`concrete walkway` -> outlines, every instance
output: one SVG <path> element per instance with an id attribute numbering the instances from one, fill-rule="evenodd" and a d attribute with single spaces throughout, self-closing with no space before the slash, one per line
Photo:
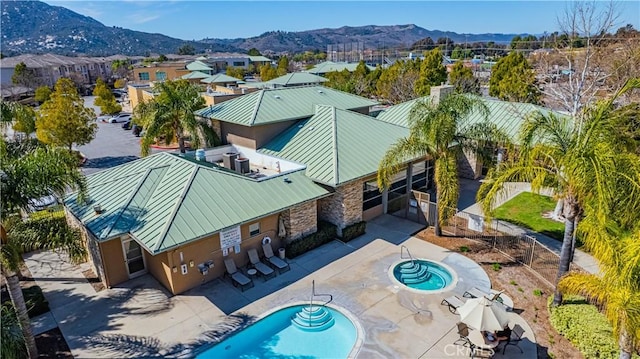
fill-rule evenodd
<path id="1" fill-rule="evenodd" d="M 307 301 L 313 280 L 319 292 L 331 293 L 334 299 L 332 303 L 350 313 L 364 332 L 357 357 L 364 358 L 468 358 L 468 349 L 453 344 L 458 337 L 456 327 L 459 316 L 452 314 L 440 302 L 449 295 L 459 295 L 474 285 L 487 290 L 491 285 L 487 275 L 478 264 L 460 255 L 411 236 L 423 227 L 415 223 L 385 215 L 367 223 L 367 234 L 346 243 L 334 241 L 290 261 L 291 270 L 265 282 L 257 279 L 254 287 L 241 292 L 226 280 L 219 279 L 173 297 L 148 274 L 115 287 L 97 293 L 82 275 L 83 266 L 72 266 L 52 252 L 31 253 L 25 257 L 25 262 L 50 303 L 52 317 L 65 337 L 74 357 L 188 357 L 232 331 L 246 326 L 277 306 Z M 435 294 L 417 293 L 392 280 L 389 271 L 400 259 L 400 244 L 409 247 L 414 257 L 442 261 L 459 275 L 458 283 L 450 291 Z M 512 324 L 518 324 L 525 328 L 525 337 L 520 346 L 525 352 L 522 356 L 517 349 L 510 349 L 505 357 L 518 353 L 518 358 L 533 359 L 537 357 L 537 348 L 532 330 L 520 316 L 511 313 Z M 516 307 L 528 310 L 525 303 L 516 303 Z"/>
<path id="2" fill-rule="evenodd" d="M 477 180 L 472 180 L 460 179 L 460 191 L 459 210 L 479 216 L 484 216 L 480 202 L 475 202 L 477 191 L 481 183 Z M 505 221 L 497 220 L 499 231 L 515 235 L 524 234 L 534 237 L 539 242 L 555 253 L 559 255 L 561 250 L 562 242 L 545 235 Z M 576 248 L 573 262 L 589 273 L 596 274 L 600 273 L 597 260 L 589 254 Z M 531 187 L 530 183 L 511 183 L 506 186 L 506 190 L 502 195 L 497 198 L 495 206 L 497 208 L 514 197 L 523 192 L 531 192 Z M 551 189 L 543 189 L 540 194 L 548 196 L 552 195 Z"/>

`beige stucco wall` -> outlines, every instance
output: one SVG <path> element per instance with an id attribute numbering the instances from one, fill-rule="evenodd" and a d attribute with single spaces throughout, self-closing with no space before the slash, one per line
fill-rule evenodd
<path id="1" fill-rule="evenodd" d="M 286 121 L 264 125 L 250 127 L 231 123 L 214 120 L 211 122 L 220 122 L 221 132 L 223 144 L 233 144 L 250 148 L 255 149 L 262 147 L 270 141 L 276 136 L 294 124 L 297 121 Z"/>
<path id="2" fill-rule="evenodd" d="M 223 256 L 220 244 L 219 234 L 217 233 L 202 239 L 176 248 L 164 253 L 164 257 L 157 257 L 147 262 L 150 272 L 170 291 L 174 294 L 180 293 L 199 285 L 210 281 L 223 275 L 226 271 L 223 260 L 228 257 Z M 263 256 L 261 241 L 266 235 L 272 239 L 272 246 L 276 254 L 281 244 L 276 234 L 277 233 L 278 213 L 256 221 L 247 223 L 241 226 L 241 232 L 242 240 L 240 253 L 234 253 L 230 252 L 228 258 L 233 258 L 238 267 L 246 266 L 249 261 L 247 249 L 256 248 L 260 256 Z M 204 263 L 213 259 L 214 265 L 204 277 L 200 272 L 197 265 Z M 260 233 L 254 236 L 250 236 L 249 231 L 250 224 L 260 221 Z M 180 264 L 187 264 L 187 274 L 182 274 Z M 166 279 L 160 279 L 163 275 Z"/>
<path id="3" fill-rule="evenodd" d="M 116 238 L 102 243 L 100 243 L 100 250 L 102 254 L 103 265 L 105 270 L 105 281 L 107 286 L 110 287 L 126 281 L 129 279 L 124 256 L 121 238 Z"/>
<path id="4" fill-rule="evenodd" d="M 349 225 L 362 221 L 363 180 L 356 180 L 340 186 L 336 188 L 334 193 L 331 196 L 323 198 L 318 201 L 318 218 L 334 224 L 338 227 L 337 235 L 342 237 L 342 229 Z"/>
<path id="5" fill-rule="evenodd" d="M 145 262 L 146 267 L 149 273 L 154 277 L 166 288 L 170 290 L 171 286 L 170 277 L 171 267 L 168 258 L 167 253 L 160 253 L 155 256 L 143 249 Z"/>

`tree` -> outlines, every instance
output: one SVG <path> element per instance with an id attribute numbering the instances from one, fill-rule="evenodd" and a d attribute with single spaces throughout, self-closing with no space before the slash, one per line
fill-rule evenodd
<path id="1" fill-rule="evenodd" d="M 259 50 L 255 48 L 252 48 L 248 50 L 247 54 L 250 56 L 260 56 L 262 55 Z"/>
<path id="2" fill-rule="evenodd" d="M 544 87 L 544 95 L 551 105 L 560 107 L 577 120 L 582 108 L 595 100 L 598 93 L 602 89 L 610 73 L 605 72 L 607 66 L 601 66 L 597 60 L 601 58 L 607 58 L 609 54 L 604 47 L 599 45 L 617 21 L 618 15 L 615 2 L 598 2 L 572 1 L 558 20 L 561 32 L 553 45 L 558 51 L 541 58 L 538 64 L 538 71 L 544 82 L 553 83 L 554 74 L 547 62 L 559 56 L 561 60 L 561 68 L 567 70 L 566 79 Z"/>
<path id="3" fill-rule="evenodd" d="M 431 86 L 435 86 L 443 84 L 447 79 L 447 73 L 446 68 L 443 64 L 443 56 L 441 51 L 438 47 L 425 54 L 424 59 L 420 64 L 420 71 L 419 78 L 416 82 L 416 93 L 421 96 L 429 95 Z"/>
<path id="4" fill-rule="evenodd" d="M 35 132 L 35 120 L 36 114 L 32 107 L 23 105 L 16 102 L 12 102 L 0 101 L 0 105 L 2 121 L 1 124 L 3 129 L 11 125 L 14 131 L 30 134 Z"/>
<path id="5" fill-rule="evenodd" d="M 503 100 L 536 104 L 540 104 L 540 91 L 536 84 L 535 72 L 532 70 L 531 66 L 521 52 L 512 51 L 509 55 L 500 59 L 492 69 L 491 77 L 489 83 L 489 94 Z"/>
<path id="6" fill-rule="evenodd" d="M 473 111 L 479 111 L 486 119 L 488 115 L 488 110 L 482 101 L 475 97 L 459 95 L 450 95 L 443 98 L 435 105 L 427 101 L 420 101 L 414 105 L 409 115 L 410 133 L 408 137 L 400 140 L 390 147 L 381 161 L 378 168 L 378 186 L 382 189 L 388 189 L 391 185 L 395 174 L 401 170 L 407 159 L 423 156 L 435 160 L 435 182 L 437 194 L 438 212 L 438 219 L 436 225 L 436 234 L 441 235 L 440 228 L 443 223 L 455 214 L 459 193 L 458 188 L 457 157 L 464 151 L 473 151 L 483 158 L 488 160 L 485 150 L 489 141 L 504 141 L 504 136 L 497 130 L 495 126 L 486 121 L 475 125 L 469 126 L 466 120 Z"/>
<path id="7" fill-rule="evenodd" d="M 168 59 L 166 55 L 162 54 L 160 54 L 157 59 L 158 62 L 164 62 L 168 61 Z"/>
<path id="8" fill-rule="evenodd" d="M 90 142 L 95 136 L 97 128 L 95 112 L 91 109 L 84 107 L 84 101 L 78 94 L 76 89 L 72 81 L 66 78 L 60 78 L 55 85 L 55 89 L 51 96 L 50 100 L 44 103 L 37 114 L 36 125 L 36 135 L 38 139 L 44 143 L 59 146 L 65 146 L 71 152 L 73 144 L 83 145 Z"/>
<path id="9" fill-rule="evenodd" d="M 14 231 L 10 224 L 20 220 L 19 210 L 28 210 L 29 200 L 53 194 L 64 195 L 68 188 L 78 189 L 82 200 L 86 192 L 86 184 L 83 175 L 77 170 L 78 162 L 76 157 L 64 149 L 56 148 L 22 146 L 22 143 L 7 143 L 4 139 L 0 139 L 0 195 L 3 205 L 0 212 L 2 222 L 0 248 L 1 271 L 6 281 L 11 300 L 14 305 L 30 358 L 37 358 L 38 354 L 28 315 L 26 306 L 17 275 L 19 268 L 25 236 L 24 232 Z M 39 242 L 45 248 L 57 247 L 69 252 L 72 258 L 77 259 L 82 253 L 83 246 L 78 244 L 78 235 L 62 227 L 58 227 L 45 233 L 34 230 L 26 233 L 31 240 Z"/>
<path id="10" fill-rule="evenodd" d="M 119 89 L 124 88 L 125 84 L 126 84 L 124 80 L 122 79 L 116 79 L 114 83 L 114 88 Z"/>
<path id="11" fill-rule="evenodd" d="M 287 74 L 289 66 L 289 61 L 287 56 L 282 56 L 278 61 L 277 71 L 277 75 L 280 76 Z"/>
<path id="12" fill-rule="evenodd" d="M 480 84 L 478 79 L 473 75 L 473 71 L 469 68 L 465 66 L 462 62 L 456 62 L 453 66 L 451 71 L 449 75 L 449 83 L 454 86 L 457 93 L 470 93 L 480 95 Z"/>
<path id="13" fill-rule="evenodd" d="M 40 103 L 43 103 L 49 99 L 52 91 L 51 90 L 48 86 L 39 86 L 35 91 L 35 100 Z"/>
<path id="14" fill-rule="evenodd" d="M 432 38 L 430 37 L 426 37 L 412 44 L 410 48 L 411 51 L 422 50 L 430 50 L 434 48 L 435 44 Z"/>
<path id="15" fill-rule="evenodd" d="M 633 79 L 610 99 L 587 109 L 584 115 L 584 126 L 577 126 L 571 117 L 562 117 L 552 114 L 535 113 L 522 124 L 519 154 L 502 163 L 499 168 L 490 170 L 477 195 L 478 200 L 482 201 L 484 214 L 491 216 L 496 196 L 502 191 L 505 183 L 512 182 L 531 182 L 533 192 L 537 192 L 544 186 L 553 188 L 558 199 L 563 199 L 564 207 L 565 228 L 557 277 L 558 282 L 568 271 L 575 247 L 575 228 L 582 218 L 588 222 L 598 221 L 598 218 L 584 217 L 587 207 L 610 208 L 615 200 L 618 207 L 630 210 L 618 214 L 618 220 L 622 222 L 632 215 L 632 209 L 640 207 L 640 173 L 638 166 L 640 159 L 630 151 L 632 145 L 629 139 L 619 132 L 618 122 L 621 116 L 626 116 L 627 112 L 617 108 L 615 102 L 622 93 L 640 87 L 640 79 Z M 562 301 L 562 293 L 556 288 L 553 305 L 558 306 Z M 616 197 L 615 190 L 624 185 L 627 190 L 622 199 Z"/>
<path id="16" fill-rule="evenodd" d="M 129 59 L 126 59 L 122 60 L 115 60 L 111 63 L 111 67 L 113 72 L 117 77 L 122 78 L 126 78 L 128 73 L 131 66 L 131 63 Z"/>
<path id="17" fill-rule="evenodd" d="M 268 63 L 260 67 L 260 77 L 262 82 L 268 81 L 277 77 L 278 77 L 278 75 L 276 69 L 272 67 L 270 63 Z"/>
<path id="18" fill-rule="evenodd" d="M 243 68 L 239 67 L 235 67 L 229 66 L 226 70 L 226 75 L 240 79 L 240 80 L 244 80 L 245 71 Z"/>
<path id="19" fill-rule="evenodd" d="M 377 94 L 388 101 L 395 104 L 411 100 L 417 98 L 416 87 L 416 83 L 419 78 L 420 63 L 419 60 L 400 60 L 395 62 L 390 66 L 382 71 L 376 85 Z"/>
<path id="20" fill-rule="evenodd" d="M 178 49 L 178 54 L 181 55 L 194 55 L 195 53 L 195 48 L 192 46 L 188 44 L 185 44 Z"/>
<path id="21" fill-rule="evenodd" d="M 31 88 L 37 87 L 41 83 L 37 77 L 34 69 L 28 68 L 24 62 L 19 62 L 14 69 L 14 72 L 11 79 L 13 84 Z"/>
<path id="22" fill-rule="evenodd" d="M 110 114 L 108 115 L 116 114 L 122 111 L 122 107 L 117 103 L 115 97 L 113 93 L 101 79 L 98 79 L 95 87 L 93 91 L 93 95 L 96 96 L 94 103 L 95 106 L 99 106 L 102 114 Z"/>
<path id="23" fill-rule="evenodd" d="M 134 110 L 134 120 L 145 128 L 145 132 L 141 145 L 142 156 L 148 156 L 151 144 L 162 138 L 168 145 L 175 140 L 178 144 L 181 153 L 185 153 L 185 140 L 187 131 L 190 135 L 192 149 L 200 147 L 202 137 L 207 147 L 212 147 L 219 143 L 216 133 L 207 123 L 199 121 L 193 112 L 205 106 L 205 102 L 199 93 L 199 88 L 182 79 L 174 81 L 170 80 L 155 84 L 153 88 L 157 95 L 149 101 L 140 103 Z"/>
<path id="24" fill-rule="evenodd" d="M 586 226 L 581 224 L 580 230 L 583 235 L 585 246 L 598 258 L 601 275 L 576 272 L 571 272 L 560 280 L 558 285 L 563 293 L 581 295 L 594 304 L 604 308 L 602 311 L 612 326 L 614 336 L 618 342 L 620 352 L 619 359 L 631 359 L 634 349 L 634 345 L 640 344 L 640 286 L 640 227 L 628 229 L 622 228 L 615 221 L 615 217 L 609 213 L 608 222 L 598 226 Z M 640 223 L 640 209 L 636 209 L 636 223 Z M 588 216 L 597 216 L 597 213 L 589 213 Z M 603 231 L 602 227 L 613 229 Z"/>

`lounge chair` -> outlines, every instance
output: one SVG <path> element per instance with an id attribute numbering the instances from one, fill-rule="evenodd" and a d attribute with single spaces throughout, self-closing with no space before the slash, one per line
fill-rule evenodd
<path id="1" fill-rule="evenodd" d="M 464 292 L 463 297 L 468 298 L 476 298 L 485 297 L 493 300 L 492 298 L 492 294 L 480 289 L 476 287 L 474 287 Z"/>
<path id="2" fill-rule="evenodd" d="M 473 346 L 468 337 L 469 333 L 469 328 L 465 323 L 459 322 L 457 323 L 457 327 L 459 338 L 453 343 L 456 345 L 461 345 L 465 347 L 471 348 Z"/>
<path id="3" fill-rule="evenodd" d="M 266 243 L 262 245 L 265 256 L 271 265 L 278 269 L 280 273 L 290 270 L 289 264 L 283 260 L 282 260 L 274 255 L 272 248 L 270 243 Z"/>
<path id="4" fill-rule="evenodd" d="M 258 253 L 256 249 L 248 249 L 248 253 L 250 261 L 254 268 L 262 275 L 265 280 L 269 279 L 274 276 L 275 276 L 275 272 L 272 268 L 265 264 L 260 261 Z"/>
<path id="5" fill-rule="evenodd" d="M 448 309 L 452 314 L 456 314 L 457 308 L 458 308 L 463 305 L 464 305 L 464 301 L 458 297 L 454 295 L 446 298 L 442 300 L 441 305 L 445 305 L 444 304 L 448 305 Z"/>
<path id="6" fill-rule="evenodd" d="M 523 338 L 522 337 L 525 331 L 520 325 L 516 324 L 512 330 L 509 338 L 506 342 L 503 348 L 503 354 L 505 353 L 507 346 L 511 345 L 515 346 L 519 349 L 522 354 L 523 352 L 522 348 L 519 347 L 519 343 L 521 342 Z"/>
<path id="7" fill-rule="evenodd" d="M 254 285 L 253 281 L 240 272 L 238 270 L 233 259 L 232 258 L 228 258 L 224 260 L 225 266 L 228 274 L 230 275 L 234 285 L 235 286 L 239 285 L 242 291 L 244 291 L 244 288 L 248 286 L 253 287 Z"/>

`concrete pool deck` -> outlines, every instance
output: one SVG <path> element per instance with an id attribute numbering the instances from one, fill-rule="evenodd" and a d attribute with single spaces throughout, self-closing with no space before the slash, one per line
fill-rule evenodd
<path id="1" fill-rule="evenodd" d="M 456 326 L 460 316 L 449 313 L 446 306 L 440 304 L 443 298 L 453 294 L 460 296 L 471 287 L 490 288 L 489 278 L 479 265 L 465 257 L 410 236 L 421 228 L 418 224 L 389 216 L 382 216 L 368 223 L 366 234 L 348 243 L 335 241 L 290 261 L 291 270 L 265 282 L 256 278 L 254 287 L 242 292 L 225 280 L 215 280 L 180 295 L 171 296 L 149 275 L 130 280 L 123 285 L 96 293 L 81 273 L 83 266 L 73 266 L 64 262 L 55 254 L 47 251 L 25 255 L 25 261 L 50 303 L 52 317 L 60 328 L 75 358 L 93 357 L 188 356 L 203 343 L 211 342 L 256 319 L 276 307 L 309 299 L 312 281 L 316 281 L 316 292 L 333 294 L 333 304 L 345 309 L 356 317 L 364 330 L 363 344 L 356 357 L 364 358 L 447 358 L 470 357 L 465 349 L 452 344 L 458 337 Z M 459 281 L 451 291 L 434 294 L 416 293 L 405 289 L 388 276 L 389 267 L 400 261 L 400 245 L 407 246 L 414 257 L 440 261 L 457 271 Z M 511 313 L 512 322 L 525 328 L 524 340 L 520 344 L 524 355 L 516 348 L 509 348 L 505 357 L 536 358 L 536 345 L 531 328 L 516 313 Z"/>

